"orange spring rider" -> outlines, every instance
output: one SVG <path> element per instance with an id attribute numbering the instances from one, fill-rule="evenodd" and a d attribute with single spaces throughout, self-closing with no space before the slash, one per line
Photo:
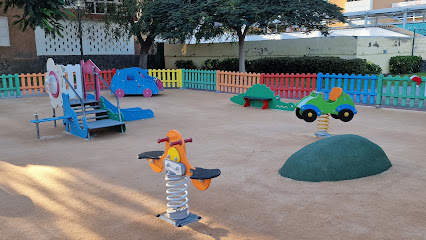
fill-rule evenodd
<path id="1" fill-rule="evenodd" d="M 148 159 L 152 170 L 156 172 L 162 172 L 165 167 L 166 173 L 165 180 L 167 181 L 166 185 L 168 188 L 166 192 L 168 195 L 167 211 L 156 216 L 178 227 L 180 227 L 199 220 L 202 218 L 190 212 L 189 213 L 188 198 L 188 184 L 187 186 L 188 176 L 192 181 L 193 185 L 199 190 L 203 191 L 210 187 L 211 179 L 220 175 L 221 171 L 218 169 L 208 169 L 193 167 L 189 162 L 187 158 L 185 143 L 192 142 L 192 138 L 184 139 L 178 131 L 174 130 L 170 130 L 165 138 L 158 139 L 158 143 L 165 142 L 165 151 L 155 151 L 145 152 L 138 155 L 138 159 Z"/>

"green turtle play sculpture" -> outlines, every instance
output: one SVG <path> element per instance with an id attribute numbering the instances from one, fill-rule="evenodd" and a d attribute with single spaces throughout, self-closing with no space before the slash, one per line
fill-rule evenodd
<path id="1" fill-rule="evenodd" d="M 231 101 L 237 104 L 242 105 L 245 107 L 251 106 L 256 107 L 260 107 L 263 109 L 278 109 L 282 110 L 293 111 L 295 107 L 295 103 L 285 103 L 281 101 L 279 96 L 275 96 L 274 92 L 264 84 L 256 84 L 251 87 L 244 93 L 239 94 L 230 98 Z"/>

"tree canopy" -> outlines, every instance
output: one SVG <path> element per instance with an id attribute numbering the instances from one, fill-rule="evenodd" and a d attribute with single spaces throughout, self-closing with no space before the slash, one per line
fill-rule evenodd
<path id="1" fill-rule="evenodd" d="M 123 0 L 122 3 L 108 8 L 107 15 L 105 19 L 106 27 L 106 32 L 110 32 L 117 37 L 125 35 L 129 37 L 135 36 L 137 40 L 141 45 L 140 67 L 147 67 L 147 55 L 156 37 L 180 42 L 193 36 L 198 40 L 203 39 L 211 39 L 224 33 L 232 33 L 239 37 L 239 59 L 240 71 L 245 72 L 244 59 L 244 41 L 248 32 L 254 30 L 259 33 L 265 33 L 273 31 L 282 32 L 288 27 L 308 32 L 316 29 L 327 35 L 328 25 L 331 20 L 346 21 L 339 7 L 322 0 Z M 16 7 L 23 10 L 23 14 L 14 22 L 24 31 L 29 27 L 34 29 L 38 26 L 52 34 L 60 33 L 63 28 L 60 21 L 74 15 L 63 8 L 65 4 L 64 0 L 1 0 L 0 5 L 4 12 Z"/>
<path id="2" fill-rule="evenodd" d="M 43 29 L 46 33 L 51 34 L 57 34 L 61 35 L 61 31 L 63 30 L 63 27 L 59 21 L 68 19 L 69 16 L 75 16 L 70 12 L 63 8 L 65 4 L 64 0 L 5 0 L 0 2 L 0 9 L 4 8 L 2 12 L 7 13 L 9 9 L 18 8 L 23 10 L 23 15 L 15 15 L 14 17 L 19 18 L 12 24 L 17 24 L 20 29 L 24 31 L 29 27 L 35 29 L 37 26 Z"/>
<path id="3" fill-rule="evenodd" d="M 287 27 L 294 28 L 307 32 L 314 30 L 318 30 L 327 35 L 329 22 L 333 20 L 344 22 L 345 18 L 341 12 L 342 9 L 335 5 L 322 0 L 205 0 L 203 4 L 203 14 L 206 15 L 202 18 L 200 30 L 195 36 L 199 39 L 203 37 L 207 39 L 211 38 L 219 34 L 230 32 L 236 34 L 239 40 L 239 67 L 241 72 L 245 72 L 244 57 L 244 40 L 249 30 L 255 28 L 259 31 L 265 33 L 273 29 L 284 32 Z"/>
<path id="4" fill-rule="evenodd" d="M 105 19 L 106 27 L 106 33 L 118 38 L 126 34 L 129 37 L 135 36 L 139 44 L 141 45 L 139 66 L 143 68 L 147 68 L 147 62 L 148 52 L 154 42 L 156 37 L 160 37 L 163 39 L 168 39 L 181 40 L 192 36 L 193 31 L 199 24 L 199 15 L 195 14 L 186 14 L 190 11 L 197 11 L 201 10 L 200 5 L 193 4 L 189 1 L 175 0 L 123 0 L 122 4 L 116 5 L 108 11 Z"/>

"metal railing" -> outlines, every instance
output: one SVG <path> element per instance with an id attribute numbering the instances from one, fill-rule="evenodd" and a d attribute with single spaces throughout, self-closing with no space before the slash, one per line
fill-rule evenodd
<path id="1" fill-rule="evenodd" d="M 121 115 L 120 107 L 119 102 L 118 96 L 115 93 L 101 76 L 97 73 L 96 72 L 95 67 L 91 67 L 93 68 L 94 78 L 94 80 L 96 75 L 97 76 L 102 80 L 104 84 L 110 91 L 115 97 L 116 98 L 118 113 L 119 121 L 122 122 L 123 122 Z M 123 125 L 120 125 L 122 133 L 124 132 L 123 129 Z M 96 80 L 95 79 L 95 84 L 96 84 Z M 95 87 L 96 90 L 96 85 Z"/>
<path id="2" fill-rule="evenodd" d="M 63 77 L 72 91 L 73 91 L 78 98 L 82 107 L 82 110 L 84 119 L 86 119 L 86 115 L 84 103 L 82 99 L 78 94 L 74 88 L 74 86 L 72 86 L 68 80 L 64 75 Z"/>

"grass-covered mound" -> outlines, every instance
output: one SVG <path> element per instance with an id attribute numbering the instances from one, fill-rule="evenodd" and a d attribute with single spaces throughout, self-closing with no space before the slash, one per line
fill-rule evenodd
<path id="1" fill-rule="evenodd" d="M 324 181 L 337 181 L 360 178 L 381 173 L 391 167 L 391 163 L 381 147 L 365 138 L 357 135 L 339 135 L 319 140 L 302 148 L 291 156 L 287 160 L 279 171 L 281 176 L 301 181 L 317 182 Z"/>

